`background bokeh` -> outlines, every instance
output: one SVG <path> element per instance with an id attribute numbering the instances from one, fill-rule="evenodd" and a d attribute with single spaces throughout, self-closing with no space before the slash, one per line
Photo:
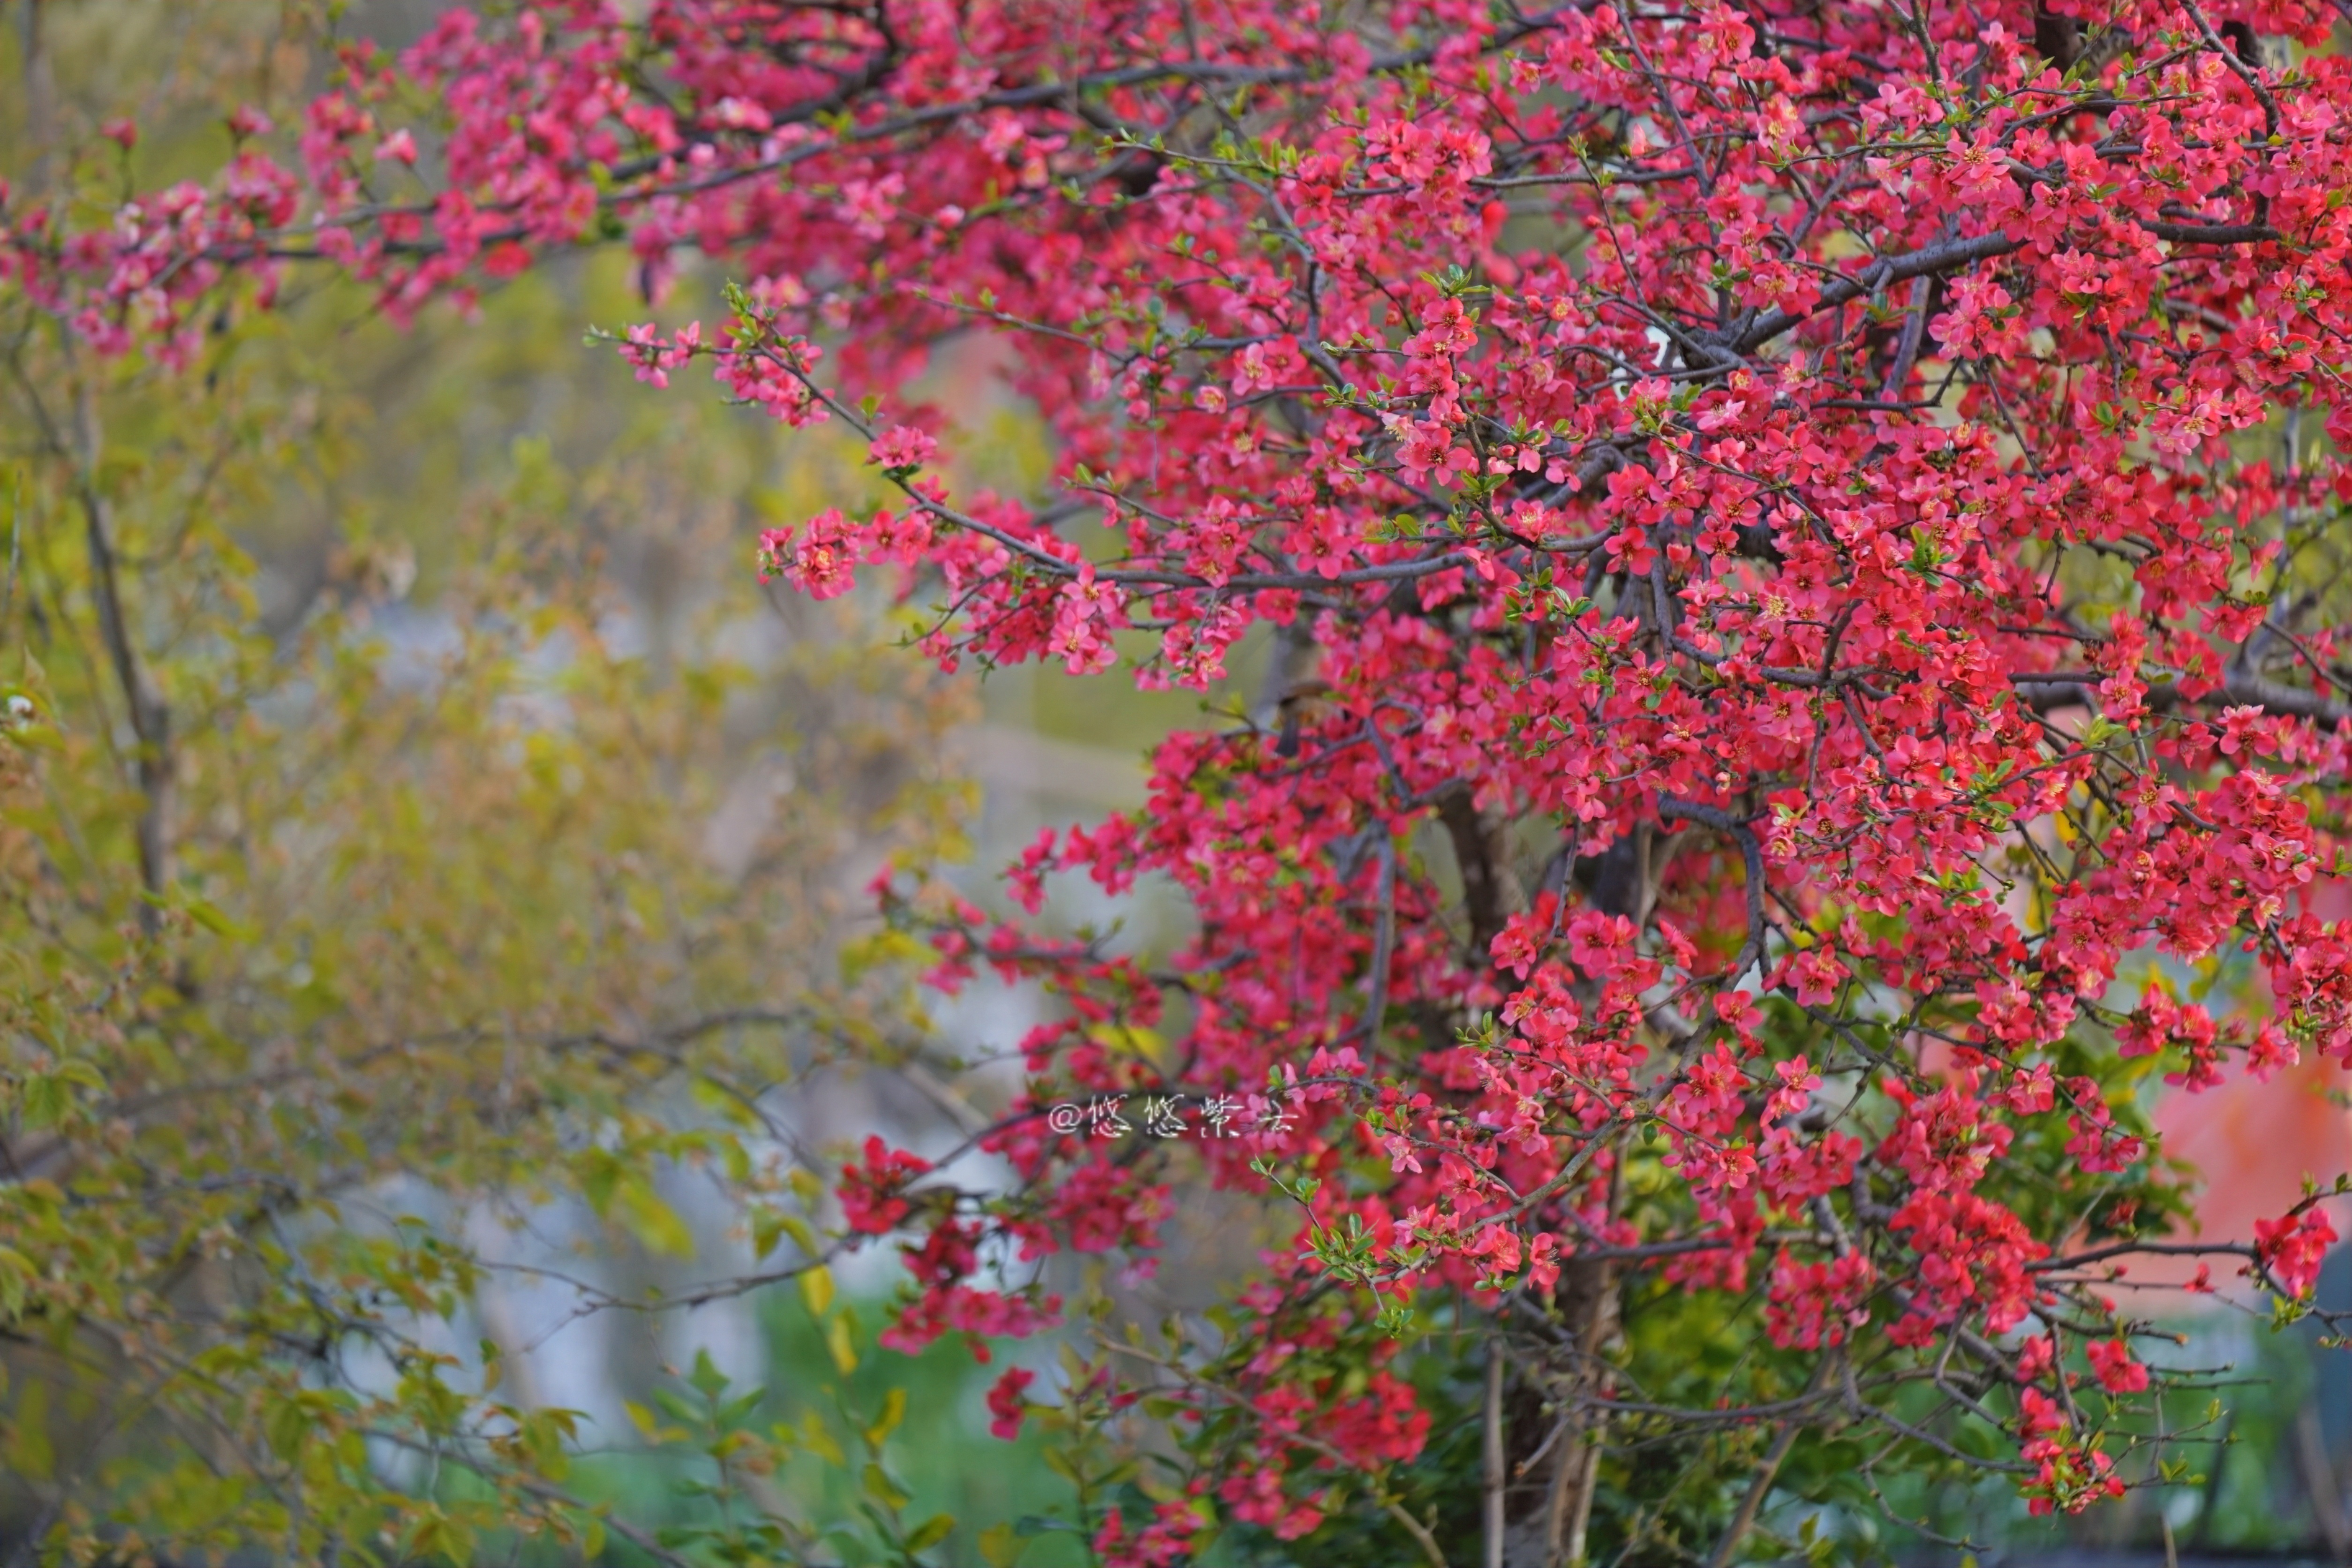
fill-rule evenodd
<path id="1" fill-rule="evenodd" d="M 842 1150 L 875 1131 L 930 1155 L 955 1149 L 1009 1094 L 1041 996 L 985 984 L 948 1004 L 841 979 L 872 926 L 862 889 L 892 855 L 950 860 L 970 896 L 997 901 L 993 873 L 1040 830 L 1142 805 L 1145 749 L 1202 715 L 1203 701 L 1023 668 L 946 682 L 898 645 L 920 612 L 874 590 L 826 605 L 761 589 L 750 566 L 759 529 L 872 493 L 858 446 L 821 429 L 783 433 L 688 384 L 657 395 L 581 339 L 584 328 L 716 316 L 720 277 L 689 269 L 660 302 L 645 300 L 626 256 L 563 259 L 403 328 L 331 277 L 297 275 L 277 311 L 223 321 L 209 368 L 194 378 L 88 363 L 21 301 L 0 309 L 0 513 L 9 531 L 6 679 L 37 685 L 60 733 L 33 837 L 86 855 L 8 868 L 59 890 L 10 902 L 0 941 L 19 973 L 142 915 L 121 731 L 76 520 L 80 481 L 110 498 L 142 645 L 183 724 L 173 856 L 192 918 L 218 938 L 205 1006 L 243 1070 L 260 1072 L 276 1040 L 302 1082 L 362 1097 L 347 1121 L 446 1095 L 450 1138 L 386 1134 L 339 1189 L 355 1231 L 393 1236 L 413 1217 L 495 1259 L 436 1343 L 526 1403 L 583 1413 L 579 1489 L 688 1531 L 713 1506 L 692 1488 L 706 1461 L 657 1438 L 757 1388 L 747 1419 L 803 1431 L 802 1458 L 759 1483 L 820 1527 L 859 1510 L 861 1437 L 908 1491 L 907 1516 L 954 1515 L 944 1560 L 976 1562 L 980 1521 L 1054 1516 L 1071 1493 L 1030 1432 L 1010 1447 L 989 1436 L 982 1370 L 951 1340 L 910 1361 L 876 1345 L 895 1266 L 878 1251 L 838 1265 L 836 1296 L 781 1285 L 667 1311 L 617 1309 L 752 1268 L 756 1247 L 681 1142 L 647 1192 L 604 1203 L 530 1179 L 531 1145 L 499 1142 L 497 1052 L 522 1037 L 585 1039 L 619 1024 L 741 1039 L 774 1142 Z M 312 7 L 253 0 L 9 0 L 0 49 L 0 173 L 21 191 L 79 182 L 147 189 L 217 164 L 232 103 L 292 104 L 321 78 L 330 38 Z M 2057 1525 L 2026 1521 L 2001 1482 L 1948 1481 L 1895 1501 L 1929 1528 L 1883 1545 L 1932 1558 L 1937 1532 L 2004 1540 L 2020 1554 L 2106 1548 L 2352 1553 L 2352 1384 L 2305 1334 L 2277 1335 L 2225 1294 L 2180 1327 L 2183 1361 L 2235 1366 L 2250 1395 L 2223 1432 L 2180 1408 L 2201 1479 Z M 136 1383 L 12 1345 L 0 1535 L 12 1562 L 53 1519 L 58 1476 L 137 1446 Z M 2207 1222 L 2239 1230 L 2347 1144 L 2345 1106 L 2315 1081 L 2289 1116 L 2230 1091 L 2157 1111 L 2175 1150 L 2208 1172 Z M 940 353 L 923 394 L 949 420 L 960 487 L 1034 488 L 1051 461 L 1037 426 L 994 374 L 1012 346 L 978 334 Z M 1270 1239 L 1252 1207 L 1188 1193 L 1157 1279 L 1108 1279 L 1115 1315 L 1204 1314 Z M 1173 942 L 1184 911 L 1152 888 L 1114 906 L 1057 883 L 1050 918 L 1148 953 Z M 336 36 L 402 47 L 441 8 L 428 0 L 373 0 L 341 15 Z M 1475 1489 L 1465 1426 L 1433 1447 L 1430 1485 Z M 1254 701 L 1266 650 L 1246 647 L 1209 710 Z M 675 1136 L 702 1115 L 685 1089 L 656 1084 L 647 1107 Z M 774 1022 L 820 991 L 847 1034 Z M 2352 1307 L 2352 1258 L 2337 1258 L 2321 1285 L 2330 1305 Z M 454 1485 L 389 1448 L 378 1462 L 416 1486 Z M 372 1050 L 408 1040 L 408 1079 L 376 1075 Z M 1045 1535 L 1023 1562 L 1080 1561 L 1076 1542 Z M 123 114 L 141 126 L 129 152 L 98 133 Z M 1057 1344 L 1021 1348 L 1051 1388 Z"/>

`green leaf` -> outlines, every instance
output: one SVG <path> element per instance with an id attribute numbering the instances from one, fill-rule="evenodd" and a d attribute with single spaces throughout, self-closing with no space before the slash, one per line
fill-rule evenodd
<path id="1" fill-rule="evenodd" d="M 439 1557 L 457 1563 L 466 1562 L 472 1553 L 472 1533 L 436 1507 L 421 1511 L 411 1524 L 406 1543 L 406 1555 L 420 1558 Z"/>
<path id="2" fill-rule="evenodd" d="M 865 1435 L 869 1445 L 878 1449 L 902 1421 L 907 1408 L 908 1396 L 904 1387 L 892 1387 L 885 1395 L 882 1412 L 872 1426 L 866 1428 Z"/>
<path id="3" fill-rule="evenodd" d="M 845 1464 L 845 1457 L 839 1443 L 813 1410 L 808 1415 L 804 1426 L 796 1436 L 799 1444 L 827 1465 L 838 1468 Z M 787 1428 L 778 1428 L 779 1439 L 793 1436 Z"/>
<path id="4" fill-rule="evenodd" d="M 823 1319 L 828 1311 L 835 1297 L 835 1286 L 828 1267 L 819 1265 L 800 1275 L 798 1284 L 803 1301 L 813 1317 Z"/>
<path id="5" fill-rule="evenodd" d="M 0 1312 L 12 1319 L 21 1315 L 30 1289 L 37 1278 L 37 1271 L 31 1260 L 15 1248 L 0 1244 Z"/>
<path id="6" fill-rule="evenodd" d="M 1008 1522 L 1000 1522 L 981 1532 L 978 1544 L 982 1557 L 991 1568 L 1013 1568 L 1025 1543 Z"/>
<path id="7" fill-rule="evenodd" d="M 52 1074 L 62 1081 L 101 1094 L 106 1091 L 106 1081 L 98 1068 L 87 1061 L 76 1058 L 58 1062 Z"/>
<path id="8" fill-rule="evenodd" d="M 299 1453 L 312 1425 L 312 1414 L 300 1397 L 283 1399 L 268 1407 L 265 1418 L 267 1435 L 272 1449 L 281 1459 L 290 1461 Z"/>
<path id="9" fill-rule="evenodd" d="M 911 1499 L 909 1495 L 898 1488 L 878 1463 L 869 1462 L 863 1468 L 862 1487 L 866 1495 L 894 1512 L 905 1507 Z"/>
<path id="10" fill-rule="evenodd" d="M 53 1472 L 54 1455 L 47 1424 L 47 1387 L 46 1381 L 29 1380 L 18 1400 L 13 1421 L 6 1428 L 4 1450 L 10 1468 L 18 1475 L 36 1481 L 48 1479 Z"/>
<path id="11" fill-rule="evenodd" d="M 906 1550 L 910 1552 L 920 1552 L 943 1541 L 953 1530 L 955 1523 L 954 1516 L 942 1512 L 934 1516 L 920 1525 L 906 1539 Z"/>
<path id="12" fill-rule="evenodd" d="M 827 1348 L 835 1365 L 842 1375 L 846 1376 L 855 1372 L 858 1364 L 858 1356 L 852 1338 L 851 1322 L 846 1313 L 833 1319 L 828 1325 L 826 1337 Z"/>
<path id="13" fill-rule="evenodd" d="M 690 1258 L 696 1250 L 692 1233 L 674 1209 L 656 1193 L 644 1176 L 633 1173 L 622 1180 L 614 1193 L 614 1204 L 627 1230 L 651 1253 L 675 1258 Z"/>
<path id="14" fill-rule="evenodd" d="M 258 933 L 253 929 L 237 923 L 208 900 L 199 897 L 185 896 L 183 906 L 193 920 L 206 930 L 238 942 L 252 942 Z"/>

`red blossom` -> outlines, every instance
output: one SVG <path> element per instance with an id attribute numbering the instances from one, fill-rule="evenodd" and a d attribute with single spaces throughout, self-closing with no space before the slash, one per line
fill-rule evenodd
<path id="1" fill-rule="evenodd" d="M 892 1230 L 911 1212 L 911 1204 L 899 1194 L 908 1183 L 930 1170 L 929 1163 L 907 1151 L 888 1149 L 877 1134 L 865 1141 L 863 1163 L 853 1163 L 845 1170 L 837 1192 L 846 1222 L 854 1232 L 881 1236 Z"/>
<path id="2" fill-rule="evenodd" d="M 2258 1259 L 2288 1295 L 2298 1298 L 2308 1296 L 2315 1287 L 2326 1252 L 2338 1238 L 2329 1216 L 2315 1207 L 2297 1215 L 2273 1220 L 2258 1220 L 2255 1225 L 2255 1249 Z"/>
<path id="3" fill-rule="evenodd" d="M 1031 1370 L 1015 1366 L 1007 1368 L 991 1387 L 987 1395 L 987 1404 L 992 1414 L 991 1431 L 997 1437 L 1009 1441 L 1016 1438 L 1029 1406 L 1024 1393 L 1035 1378 Z"/>
<path id="4" fill-rule="evenodd" d="M 2134 1358 L 2127 1344 L 2119 1339 L 2106 1342 L 2095 1341 L 2086 1345 L 2086 1353 L 2095 1376 L 2101 1386 L 2112 1394 L 2129 1394 L 2146 1391 L 2150 1384 L 2149 1369 Z"/>

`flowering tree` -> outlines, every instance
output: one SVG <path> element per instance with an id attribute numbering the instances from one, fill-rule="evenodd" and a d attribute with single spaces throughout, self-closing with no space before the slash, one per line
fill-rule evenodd
<path id="1" fill-rule="evenodd" d="M 1009 877 L 1033 914 L 1050 875 L 1080 871 L 1118 895 L 1151 872 L 1189 895 L 1198 933 L 1163 967 L 984 913 L 905 868 L 876 891 L 953 990 L 985 970 L 1043 981 L 1061 1008 L 1026 1039 L 1027 1095 L 980 1141 L 1024 1178 L 1006 1194 L 875 1142 L 839 1183 L 848 1233 L 898 1240 L 913 1279 L 894 1341 L 1029 1333 L 1060 1311 L 1024 1267 L 1055 1250 L 1150 1258 L 1181 1160 L 1298 1205 L 1298 1233 L 1213 1339 L 1108 1349 L 1070 1408 L 1162 1400 L 1191 1462 L 1097 1500 L 1082 1528 L 1107 1562 L 1174 1562 L 1229 1521 L 1297 1539 L 1360 1510 L 1434 1562 L 1457 1550 L 1398 1480 L 1433 1436 L 1397 1348 L 1438 1328 L 1486 1347 L 1478 1531 L 1489 1562 L 1582 1559 L 1611 1455 L 1700 1436 L 1714 1489 L 1618 1521 L 1619 1538 L 1726 1563 L 1808 1447 L 1841 1442 L 1844 1479 L 1963 1453 L 2011 1473 L 2038 1512 L 2119 1493 L 2152 1380 L 2116 1286 L 2136 1256 L 2188 1251 L 2299 1311 L 2334 1235 L 2317 1188 L 2248 1237 L 2196 1237 L 2147 1133 L 2141 1090 L 2352 1056 L 2352 935 L 2338 914 L 2347 754 L 2347 545 L 2352 70 L 2324 47 L 2335 13 L 2302 0 L 2132 0 L 2066 5 L 1828 0 L 1655 6 L 893 0 L 545 0 L 496 24 L 455 11 L 395 65 L 355 49 L 281 164 L 249 116 L 224 174 L 88 216 L 11 202 L 0 273 L 102 351 L 186 362 L 224 296 L 253 307 L 313 258 L 368 278 L 394 315 L 584 241 L 625 240 L 652 295 L 696 248 L 743 279 L 720 330 L 630 328 L 618 349 L 654 384 L 697 363 L 780 422 L 854 429 L 896 497 L 770 533 L 760 567 L 821 598 L 871 579 L 930 608 L 920 647 L 947 668 L 1032 660 L 1212 692 L 1254 633 L 1268 651 L 1263 692 L 1158 749 L 1149 809 L 1037 841 Z M 936 468 L 947 421 L 903 395 L 941 338 L 985 329 L 1020 345 L 1011 375 L 1059 441 L 1053 494 L 957 493 Z M 2250 1008 L 2216 1017 L 2199 979 L 2243 980 Z M 992 1401 L 1008 1431 L 1027 1409 L 1017 1370 Z"/>

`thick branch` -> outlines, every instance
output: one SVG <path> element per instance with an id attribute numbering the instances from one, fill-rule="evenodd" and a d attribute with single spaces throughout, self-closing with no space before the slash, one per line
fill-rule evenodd
<path id="1" fill-rule="evenodd" d="M 1863 272 L 1825 288 L 1810 309 L 1801 311 L 1776 310 L 1766 314 L 1722 346 L 1738 355 L 1748 354 L 1814 316 L 1867 298 L 1891 284 L 1934 274 L 1949 272 L 2021 249 L 2023 243 L 1998 231 L 1990 234 L 1946 241 L 1901 256 L 1884 258 Z"/>
<path id="2" fill-rule="evenodd" d="M 2143 697 L 2147 709 L 2160 711 L 2181 706 L 2220 703 L 2260 708 L 2269 712 L 2308 719 L 2331 727 L 2352 719 L 2352 705 L 2334 701 L 2320 692 L 2286 686 L 2241 668 L 2231 668 L 2218 689 L 2195 699 L 2187 698 L 2174 681 L 2151 683 Z M 2103 671 L 2061 671 L 2012 675 L 2011 683 L 2023 701 L 2037 711 L 2086 703 L 2088 691 L 2112 678 Z"/>
<path id="3" fill-rule="evenodd" d="M 1465 901 L 1470 922 L 1470 962 L 1482 967 L 1487 963 L 1494 940 L 1500 933 L 1509 912 L 1496 837 L 1475 805 L 1471 789 L 1465 785 L 1449 789 L 1439 798 L 1440 816 L 1448 833 L 1463 883 Z"/>
<path id="4" fill-rule="evenodd" d="M 1765 958 L 1768 928 L 1765 901 L 1766 881 L 1759 838 L 1749 824 L 1718 808 L 1665 795 L 1659 802 L 1660 816 L 1668 820 L 1687 820 L 1728 835 L 1739 846 L 1745 868 L 1748 939 L 1731 967 L 1734 977 Z"/>
<path id="5" fill-rule="evenodd" d="M 91 590 L 102 637 L 116 679 L 123 693 L 137 748 L 134 771 L 142 799 L 136 834 L 142 887 L 151 899 L 141 910 L 142 926 L 152 931 L 163 911 L 157 902 L 172 880 L 171 850 L 174 773 L 170 711 L 134 644 L 125 611 L 113 542 L 111 508 L 98 486 L 100 433 L 93 393 L 86 382 L 78 389 L 75 425 L 75 490 L 83 516 L 92 576 Z"/>

